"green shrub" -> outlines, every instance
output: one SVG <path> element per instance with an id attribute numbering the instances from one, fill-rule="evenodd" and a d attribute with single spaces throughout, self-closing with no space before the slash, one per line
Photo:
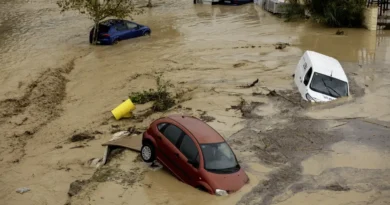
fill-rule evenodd
<path id="1" fill-rule="evenodd" d="M 305 5 L 298 3 L 298 0 L 289 0 L 289 4 L 284 4 L 283 9 L 285 13 L 282 14 L 282 18 L 283 16 L 286 20 L 287 21 L 293 21 L 305 18 Z"/>
<path id="2" fill-rule="evenodd" d="M 366 3 L 366 0 L 304 0 L 304 5 L 300 5 L 299 0 L 289 0 L 290 3 L 285 7 L 286 14 L 282 15 L 288 20 L 291 20 L 299 18 L 303 18 L 305 15 L 305 10 L 309 11 L 312 19 L 319 23 L 323 23 L 329 26 L 334 27 L 361 27 L 364 20 L 364 11 Z"/>
<path id="3" fill-rule="evenodd" d="M 130 98 L 132 102 L 138 104 L 142 104 L 153 101 L 152 110 L 157 112 L 161 111 L 165 111 L 174 106 L 175 105 L 175 101 L 172 96 L 172 94 L 168 91 L 168 87 L 172 86 L 169 81 L 163 81 L 160 76 L 156 78 L 157 90 L 151 89 L 147 91 L 139 92 L 134 92 L 130 94 Z"/>
<path id="4" fill-rule="evenodd" d="M 361 27 L 364 19 L 364 12 L 366 1 L 364 0 L 311 0 L 308 5 L 309 10 L 312 15 L 314 20 L 318 22 L 323 23 L 329 26 L 336 27 Z"/>

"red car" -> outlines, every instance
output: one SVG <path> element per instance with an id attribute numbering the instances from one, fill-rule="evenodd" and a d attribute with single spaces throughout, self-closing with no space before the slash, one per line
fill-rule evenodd
<path id="1" fill-rule="evenodd" d="M 141 156 L 144 161 L 150 163 L 156 159 L 172 172 L 179 180 L 211 194 L 221 195 L 225 195 L 236 191 L 249 182 L 249 178 L 239 164 L 233 151 L 221 135 L 211 127 L 202 121 L 194 117 L 178 115 L 173 115 L 167 117 L 158 119 L 151 124 L 147 131 L 144 132 L 142 140 Z"/>

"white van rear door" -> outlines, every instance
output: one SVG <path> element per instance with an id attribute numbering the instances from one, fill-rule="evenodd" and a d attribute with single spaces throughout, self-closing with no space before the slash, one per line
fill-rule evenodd
<path id="1" fill-rule="evenodd" d="M 296 68 L 295 72 L 294 81 L 298 89 L 300 90 L 302 75 L 303 77 L 303 66 L 305 62 L 304 58 L 304 54 L 299 61 Z"/>
<path id="2" fill-rule="evenodd" d="M 305 96 L 307 91 L 306 86 L 304 83 L 304 79 L 309 69 L 310 67 L 311 69 L 311 65 L 307 64 L 310 62 L 307 58 L 308 57 L 306 53 L 302 56 L 302 57 L 299 63 L 296 71 L 295 82 L 303 98 L 306 98 L 303 96 Z"/>

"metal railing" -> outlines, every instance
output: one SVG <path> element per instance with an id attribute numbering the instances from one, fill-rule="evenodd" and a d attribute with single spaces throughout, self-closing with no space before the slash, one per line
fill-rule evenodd
<path id="1" fill-rule="evenodd" d="M 367 0 L 367 7 L 369 7 L 373 5 L 377 5 L 379 10 L 378 13 L 379 17 L 380 16 L 384 15 L 387 10 L 389 10 L 389 8 L 390 0 Z"/>

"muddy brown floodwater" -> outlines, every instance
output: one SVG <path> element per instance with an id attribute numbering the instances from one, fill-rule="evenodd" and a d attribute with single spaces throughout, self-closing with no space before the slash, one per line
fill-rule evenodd
<path id="1" fill-rule="evenodd" d="M 286 23 L 255 5 L 229 6 L 192 5 L 192 1 L 155 1 L 157 6 L 136 17 L 136 21 L 151 27 L 153 36 L 124 41 L 114 46 L 90 46 L 87 38 L 91 23 L 84 17 L 72 12 L 61 14 L 53 1 L 0 0 L 0 131 L 0 204 L 176 204 L 224 204 L 296 205 L 307 204 L 330 205 L 390 205 L 390 73 L 390 34 L 386 31 L 371 32 L 363 29 L 344 29 L 345 36 L 335 35 L 336 30 L 305 22 Z M 87 165 L 90 159 L 102 157 L 105 149 L 101 145 L 112 137 L 112 133 L 135 126 L 141 132 L 155 119 L 173 113 L 184 113 L 203 118 L 227 139 L 250 178 L 250 182 L 239 191 L 226 197 L 217 197 L 206 194 L 178 181 L 165 169 L 153 170 L 141 161 L 137 153 L 130 151 L 119 152 L 104 166 L 98 169 Z M 342 63 L 351 82 L 351 97 L 324 104 L 313 105 L 303 102 L 296 91 L 291 77 L 300 56 L 307 48 L 338 58 Z M 158 74 L 173 84 L 171 92 L 178 93 L 178 104 L 167 112 L 141 115 L 151 104 L 137 105 L 134 119 L 114 120 L 109 112 L 131 93 L 155 87 L 155 79 Z M 69 138 L 78 133 L 87 133 L 88 140 L 73 142 Z M 292 45 L 277 51 L 273 44 L 283 41 Z M 26 186 L 32 190 L 20 195 L 15 189 Z M 259 83 L 249 88 L 242 88 L 257 79 Z M 72 184 L 72 198 L 67 195 L 71 183 L 80 180 Z"/>

